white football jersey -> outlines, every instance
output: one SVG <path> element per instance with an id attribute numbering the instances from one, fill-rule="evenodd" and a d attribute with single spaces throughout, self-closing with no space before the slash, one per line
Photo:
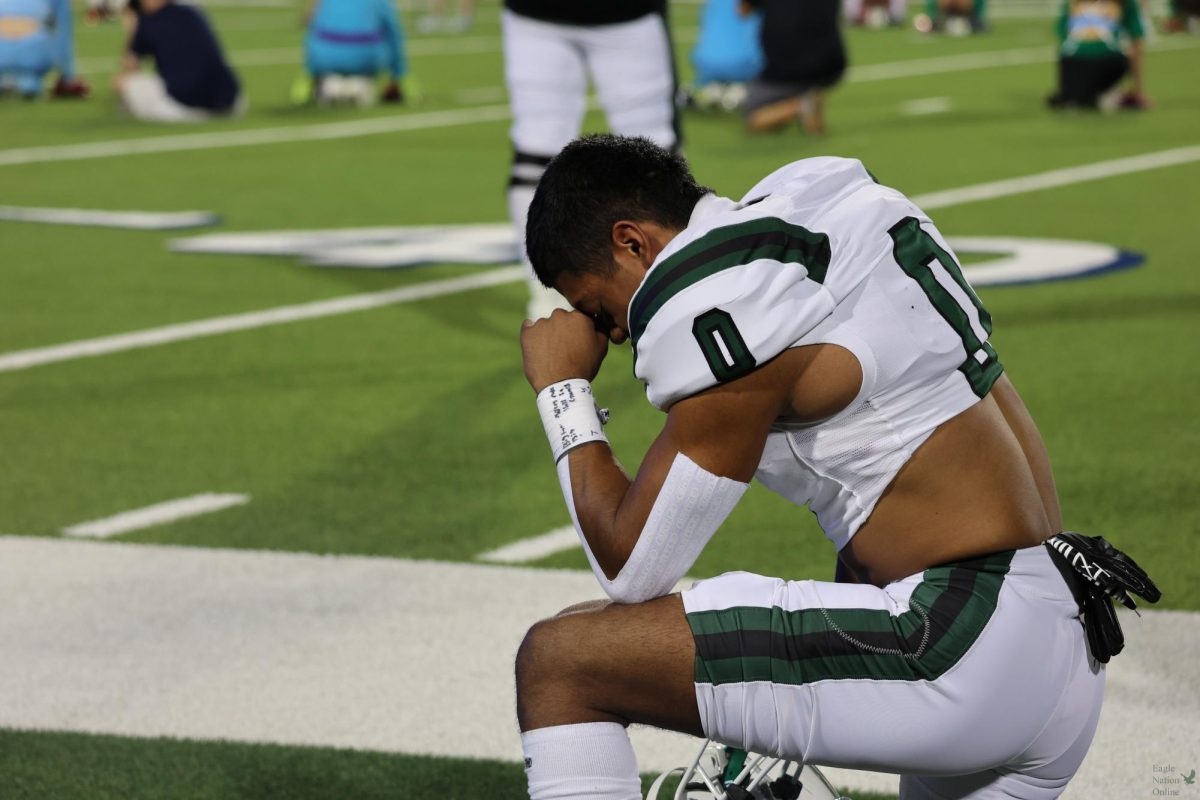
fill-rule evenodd
<path id="1" fill-rule="evenodd" d="M 687 226 L 659 255 L 629 306 L 630 333 L 635 353 L 635 373 L 646 385 L 649 401 L 664 410 L 678 400 L 744 375 L 790 347 L 829 342 L 849 349 L 860 362 L 864 378 L 858 397 L 835 417 L 807 426 L 779 424 L 770 436 L 756 476 L 768 488 L 813 510 L 825 532 L 839 550 L 865 521 L 896 473 L 934 428 L 984 397 L 1003 370 L 989 343 L 990 318 L 963 277 L 953 253 L 925 214 L 899 192 L 878 184 L 858 160 L 824 157 L 796 161 L 768 176 L 737 202 L 711 195 L 700 199 Z"/>

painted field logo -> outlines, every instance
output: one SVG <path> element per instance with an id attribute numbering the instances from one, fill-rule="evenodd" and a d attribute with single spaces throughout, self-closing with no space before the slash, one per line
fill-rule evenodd
<path id="1" fill-rule="evenodd" d="M 311 266 L 371 269 L 391 269 L 433 264 L 511 264 L 517 260 L 517 245 L 511 224 L 506 223 L 471 225 L 452 225 L 226 233 L 218 233 L 172 240 L 170 246 L 174 252 L 220 254 L 288 256 L 296 257 Z"/>
<path id="2" fill-rule="evenodd" d="M 506 223 L 493 224 L 219 233 L 173 240 L 170 245 L 175 252 L 188 253 L 292 256 L 311 266 L 369 269 L 395 269 L 430 264 L 508 264 L 517 261 L 517 244 L 511 226 Z M 964 273 L 975 287 L 1042 282 L 1082 277 L 1137 266 L 1143 262 L 1143 256 L 1107 245 L 1087 242 L 1006 237 L 949 237 L 948 242 L 961 257 L 969 255 L 992 256 L 989 260 L 964 267 Z"/>

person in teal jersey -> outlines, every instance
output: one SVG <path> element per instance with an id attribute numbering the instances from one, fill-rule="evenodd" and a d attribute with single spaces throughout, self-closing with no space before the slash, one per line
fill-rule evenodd
<path id="1" fill-rule="evenodd" d="M 69 0 L 0 0 L 0 79 L 9 84 L 21 95 L 32 98 L 40 95 L 46 74 L 56 69 L 60 76 L 54 90 L 55 96 L 84 96 L 87 88 L 75 75 L 75 67 L 72 14 Z"/>
<path id="2" fill-rule="evenodd" d="M 407 73 L 404 28 L 393 3 L 388 0 L 316 0 L 311 10 L 305 44 L 306 69 L 318 87 L 324 77 L 331 75 L 374 77 L 386 71 L 389 81 L 383 93 L 383 100 L 402 101 L 401 84 Z"/>
<path id="3" fill-rule="evenodd" d="M 1108 110 L 1119 108 L 1143 109 L 1149 106 L 1144 91 L 1143 50 L 1144 27 L 1136 0 L 1065 0 L 1055 28 L 1059 39 L 1058 89 L 1047 101 L 1052 108 L 1061 109 L 1073 107 Z M 1128 76 L 1130 80 L 1129 89 L 1123 92 L 1119 84 Z"/>
<path id="4" fill-rule="evenodd" d="M 758 39 L 762 15 L 754 12 L 744 16 L 739 10 L 740 0 L 708 0 L 702 13 L 699 38 L 691 53 L 691 60 L 696 72 L 696 85 L 702 87 L 711 83 L 742 83 L 756 78 L 764 66 L 764 56 Z"/>

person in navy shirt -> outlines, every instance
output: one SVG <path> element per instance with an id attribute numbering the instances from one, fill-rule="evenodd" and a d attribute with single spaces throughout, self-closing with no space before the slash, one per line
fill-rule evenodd
<path id="1" fill-rule="evenodd" d="M 123 70 L 115 82 L 124 107 L 135 118 L 164 122 L 185 122 L 239 114 L 243 108 L 238 80 L 227 63 L 214 33 L 203 13 L 194 7 L 167 0 L 131 0 L 129 7 L 133 15 L 126 21 L 130 25 L 127 49 L 123 57 Z M 156 75 L 141 71 L 141 60 L 153 57 Z"/>

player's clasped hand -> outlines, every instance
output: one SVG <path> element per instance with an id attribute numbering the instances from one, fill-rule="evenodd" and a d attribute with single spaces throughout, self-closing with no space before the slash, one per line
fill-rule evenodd
<path id="1" fill-rule="evenodd" d="M 525 376 L 536 393 L 553 383 L 570 378 L 594 379 L 607 352 L 609 337 L 604 333 L 598 332 L 593 319 L 582 312 L 556 310 L 547 318 L 525 321 L 521 331 L 521 342 Z"/>

